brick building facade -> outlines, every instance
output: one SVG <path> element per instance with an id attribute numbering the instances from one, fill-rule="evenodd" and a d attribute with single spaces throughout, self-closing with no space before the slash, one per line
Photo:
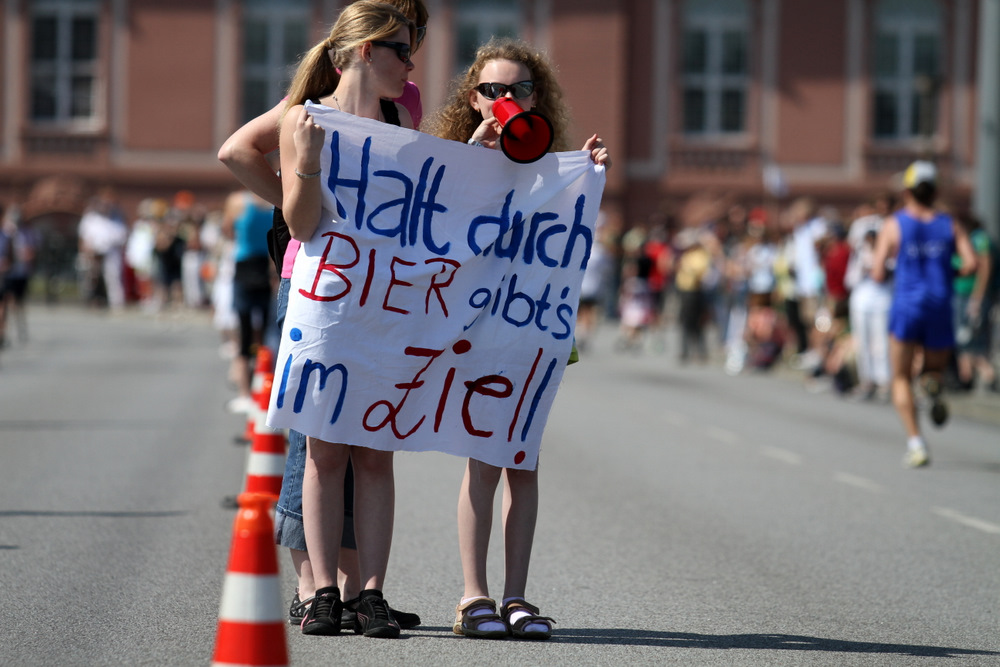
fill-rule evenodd
<path id="1" fill-rule="evenodd" d="M 494 34 L 517 34 L 545 49 L 557 65 L 574 118 L 578 144 L 592 131 L 599 131 L 615 156 L 604 199 L 608 215 L 628 225 L 674 210 L 695 192 L 729 193 L 750 204 L 803 194 L 847 209 L 890 184 L 892 176 L 917 156 L 937 162 L 951 198 L 967 201 L 974 181 L 975 151 L 977 0 L 425 0 L 431 15 L 428 40 L 414 59 L 413 80 L 421 87 L 425 112 L 442 102 L 451 76 L 466 64 L 475 45 Z M 216 150 L 242 121 L 279 100 L 289 67 L 306 47 L 323 36 L 343 4 L 341 0 L 0 0 L 0 203 L 24 205 L 27 216 L 77 215 L 90 193 L 103 184 L 114 185 L 130 213 L 142 197 L 170 197 L 179 189 L 191 190 L 202 204 L 215 208 L 238 184 L 216 158 Z"/>

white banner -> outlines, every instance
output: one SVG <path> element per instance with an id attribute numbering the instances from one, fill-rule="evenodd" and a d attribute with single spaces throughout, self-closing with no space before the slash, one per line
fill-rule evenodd
<path id="1" fill-rule="evenodd" d="M 511 162 L 501 152 L 461 144 L 309 104 L 310 115 L 326 130 L 326 147 L 321 158 L 324 212 L 319 228 L 297 255 L 267 421 L 271 427 L 291 428 L 323 440 L 395 451 L 440 451 L 504 467 L 535 469 L 544 425 L 571 350 L 581 280 L 594 240 L 593 233 L 605 180 L 604 168 L 595 165 L 586 151 L 550 154 L 527 166 Z"/>

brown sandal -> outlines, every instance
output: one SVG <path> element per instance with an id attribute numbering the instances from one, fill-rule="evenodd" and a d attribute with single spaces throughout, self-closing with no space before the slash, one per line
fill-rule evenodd
<path id="1" fill-rule="evenodd" d="M 503 622 L 496 612 L 496 601 L 486 597 L 477 597 L 456 606 L 456 619 L 452 630 L 456 634 L 472 638 L 500 639 L 507 636 L 507 630 L 479 630 L 480 625 L 489 622 Z M 484 609 L 488 609 L 491 613 L 472 616 L 472 612 Z"/>
<path id="2" fill-rule="evenodd" d="M 550 639 L 552 635 L 551 627 L 555 622 L 552 618 L 539 616 L 539 609 L 522 599 L 515 599 L 504 605 L 501 610 L 501 616 L 512 637 L 519 639 L 542 640 Z M 548 631 L 527 631 L 523 629 L 527 626 L 535 623 L 548 625 Z M 511 614 L 518 611 L 528 612 L 528 616 L 523 616 L 512 623 L 508 620 Z"/>

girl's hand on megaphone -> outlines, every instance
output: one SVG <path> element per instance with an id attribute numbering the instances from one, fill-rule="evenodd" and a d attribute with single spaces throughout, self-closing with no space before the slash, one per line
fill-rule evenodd
<path id="1" fill-rule="evenodd" d="M 493 149 L 498 148 L 498 143 L 502 129 L 499 123 L 493 115 L 487 115 L 477 128 L 470 139 L 470 141 L 474 141 L 479 143 L 486 147 Z"/>
<path id="2" fill-rule="evenodd" d="M 582 150 L 589 151 L 592 159 L 595 163 L 604 166 L 606 169 L 611 167 L 611 161 L 608 150 L 599 136 L 594 133 L 586 142 Z"/>

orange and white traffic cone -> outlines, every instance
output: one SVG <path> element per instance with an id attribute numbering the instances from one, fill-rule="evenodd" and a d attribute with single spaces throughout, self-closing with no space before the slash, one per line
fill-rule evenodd
<path id="1" fill-rule="evenodd" d="M 247 463 L 245 493 L 269 493 L 275 496 L 280 495 L 286 456 L 286 438 L 283 430 L 273 429 L 266 424 L 266 415 L 273 384 L 273 377 L 265 377 L 257 403 L 258 418 Z"/>
<path id="2" fill-rule="evenodd" d="M 235 520 L 229 560 L 221 601 L 215 648 L 212 662 L 212 666 L 233 665 L 264 667 L 289 666 L 286 633 L 287 621 L 282 603 L 279 572 L 270 510 L 275 498 L 267 494 L 244 493 L 239 496 L 240 509 Z"/>
<path id="3" fill-rule="evenodd" d="M 254 407 L 247 414 L 246 428 L 240 441 L 247 443 L 252 443 L 257 422 L 261 420 L 257 408 L 262 387 L 265 380 L 273 377 L 274 356 L 270 348 L 262 345 L 258 347 L 256 354 L 256 365 L 251 381 L 251 396 Z"/>

